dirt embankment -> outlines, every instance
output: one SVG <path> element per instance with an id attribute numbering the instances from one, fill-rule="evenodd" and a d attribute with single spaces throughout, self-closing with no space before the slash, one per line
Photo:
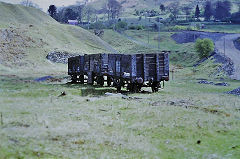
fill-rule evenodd
<path id="1" fill-rule="evenodd" d="M 15 28 L 11 28 L 7 29 L 0 29 L 0 64 L 7 65 L 7 66 L 11 64 L 9 63 L 13 63 L 16 65 L 22 65 L 22 63 L 21 59 L 22 59 L 26 56 L 25 51 L 27 48 L 36 47 L 40 47 L 44 45 L 45 43 L 42 41 L 37 41 L 27 35 L 27 28 L 23 29 Z M 32 25 L 28 27 L 33 27 Z"/>
<path id="2" fill-rule="evenodd" d="M 215 53 L 213 57 L 217 63 L 221 63 L 224 65 L 219 69 L 221 69 L 227 73 L 232 79 L 235 79 L 240 80 L 240 50 L 238 47 L 238 43 L 236 43 L 236 39 L 239 39 L 240 35 L 240 34 L 236 34 L 218 33 L 207 32 L 187 31 L 183 31 L 172 35 L 172 39 L 176 41 L 176 43 L 180 44 L 185 43 L 195 42 L 198 38 L 202 39 L 207 38 L 211 39 L 215 44 Z"/>
<path id="3" fill-rule="evenodd" d="M 235 40 L 234 41 L 234 45 L 239 51 L 240 49 L 240 37 Z"/>

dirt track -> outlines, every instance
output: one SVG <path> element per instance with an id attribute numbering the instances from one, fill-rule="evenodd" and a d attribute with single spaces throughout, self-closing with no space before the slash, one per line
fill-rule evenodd
<path id="1" fill-rule="evenodd" d="M 222 37 L 217 41 L 215 43 L 216 49 L 218 53 L 224 55 L 224 38 L 225 40 L 225 56 L 226 56 L 231 59 L 234 64 L 234 71 L 232 76 L 230 77 L 233 79 L 235 79 L 240 80 L 240 50 L 237 49 L 234 45 L 234 40 L 236 40 L 239 36 L 240 38 L 240 34 L 226 34 L 226 35 Z"/>
<path id="2" fill-rule="evenodd" d="M 185 31 L 183 32 L 177 33 L 172 36 L 173 39 L 178 43 L 184 43 L 195 42 L 198 38 L 202 39 L 204 38 L 208 38 L 214 41 L 215 45 L 215 51 L 218 55 L 225 56 L 230 59 L 234 66 L 234 69 L 232 75 L 230 76 L 233 80 L 234 79 L 240 80 L 240 50 L 237 49 L 234 44 L 234 40 L 235 40 L 240 37 L 240 34 L 236 34 L 218 33 L 203 32 L 191 31 Z M 224 51 L 224 38 L 225 40 L 225 54 Z"/>

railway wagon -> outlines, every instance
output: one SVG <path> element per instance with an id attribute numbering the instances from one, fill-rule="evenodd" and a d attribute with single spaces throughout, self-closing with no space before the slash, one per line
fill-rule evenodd
<path id="1" fill-rule="evenodd" d="M 122 87 L 126 86 L 129 91 L 134 92 L 139 92 L 142 87 L 151 87 L 153 92 L 156 92 L 161 87 L 160 83 L 169 80 L 169 60 L 168 53 L 161 52 L 163 53 L 149 54 L 96 54 L 79 56 L 73 57 L 68 59 L 68 74 L 72 77 L 72 82 L 77 83 L 83 84 L 86 80 L 88 84 L 94 84 L 95 82 L 99 85 L 103 86 L 106 80 L 108 86 L 112 86 L 116 87 L 119 92 Z"/>

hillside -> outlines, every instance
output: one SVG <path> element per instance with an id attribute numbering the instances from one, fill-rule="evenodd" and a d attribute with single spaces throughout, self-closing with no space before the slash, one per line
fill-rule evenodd
<path id="1" fill-rule="evenodd" d="M 179 2 L 180 5 L 186 5 L 190 6 L 194 8 L 198 3 L 201 7 L 201 5 L 204 5 L 207 0 L 117 0 L 122 4 L 124 13 L 123 15 L 127 15 L 132 14 L 135 10 L 135 9 L 139 10 L 146 9 L 152 9 L 159 10 L 159 8 L 160 4 L 164 4 L 166 6 L 170 4 L 171 3 Z M 93 7 L 97 9 L 101 9 L 104 4 L 106 4 L 107 0 L 93 0 L 89 2 Z M 232 10 L 233 12 L 238 10 L 238 8 L 239 0 L 229 0 L 233 5 Z M 211 0 L 211 2 L 215 2 L 218 0 Z"/>
<path id="2" fill-rule="evenodd" d="M 15 74 L 16 72 L 26 76 L 30 73 L 39 74 L 56 74 L 67 70 L 65 65 L 50 63 L 46 58 L 47 54 L 52 51 L 66 51 L 70 53 L 86 53 L 109 52 L 113 50 L 110 45 L 91 33 L 79 27 L 60 24 L 46 14 L 39 10 L 32 8 L 0 2 L 0 16 L 1 14 L 0 23 L 0 71 L 6 73 Z"/>

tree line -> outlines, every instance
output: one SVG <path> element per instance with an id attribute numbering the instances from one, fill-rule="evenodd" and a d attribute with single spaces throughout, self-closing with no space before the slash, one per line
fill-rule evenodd
<path id="1" fill-rule="evenodd" d="M 87 4 L 87 0 L 84 3 L 80 2 L 78 2 L 74 5 L 73 5 L 66 7 L 62 7 L 58 8 L 54 5 L 50 5 L 48 11 L 49 15 L 58 21 L 63 23 L 67 23 L 68 20 L 78 20 L 81 24 L 83 21 L 83 20 L 87 21 L 88 24 L 92 18 L 96 19 L 93 21 L 98 21 L 97 13 L 98 14 L 103 14 L 107 15 L 107 19 L 110 20 L 118 18 L 122 9 L 122 5 L 116 0 L 108 0 L 102 7 L 102 9 L 98 10 L 94 9 L 94 8 Z"/>
<path id="2" fill-rule="evenodd" d="M 167 7 L 170 13 L 170 17 L 172 20 L 176 20 L 181 10 L 187 16 L 194 15 L 194 18 L 200 19 L 198 18 L 203 17 L 207 21 L 213 20 L 212 19 L 221 21 L 230 20 L 232 13 L 231 15 L 232 4 L 230 1 L 226 0 L 224 1 L 218 1 L 214 3 L 210 1 L 207 1 L 203 7 L 202 9 L 199 5 L 196 5 L 194 14 L 193 11 L 192 7 L 187 5 L 185 6 L 180 6 L 178 2 L 176 3 L 172 3 L 168 6 Z"/>

